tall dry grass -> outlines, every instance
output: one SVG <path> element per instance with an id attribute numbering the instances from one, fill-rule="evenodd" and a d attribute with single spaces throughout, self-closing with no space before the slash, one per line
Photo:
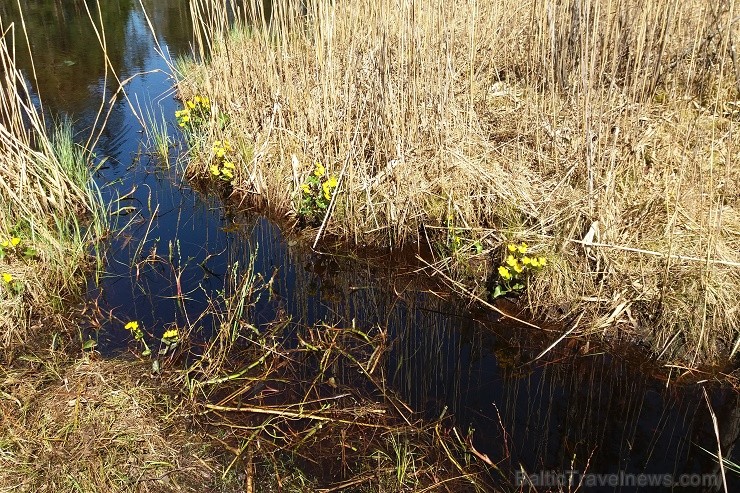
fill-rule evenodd
<path id="1" fill-rule="evenodd" d="M 326 221 L 326 230 L 355 242 L 392 246 L 433 241 L 445 232 L 448 215 L 468 240 L 486 239 L 488 273 L 500 262 L 500 245 L 506 240 L 525 240 L 552 264 L 530 287 L 527 300 L 534 313 L 563 321 L 585 311 L 578 332 L 639 337 L 661 358 L 693 362 L 732 358 L 740 343 L 738 300 L 740 295 L 740 231 L 737 128 L 740 111 L 739 11 L 736 2 L 599 0 L 543 1 L 414 1 L 276 2 L 268 13 L 257 0 L 230 11 L 229 2 L 191 0 L 200 63 L 181 64 L 181 95 L 207 94 L 231 120 L 225 129 L 212 128 L 213 138 L 230 138 L 247 151 L 234 189 L 238 193 L 258 196 L 280 211 L 296 210 L 300 186 L 318 159 L 341 181 Z M 486 273 L 464 280 L 482 293 Z M 207 175 L 207 162 L 193 162 L 192 172 Z"/>
<path id="2" fill-rule="evenodd" d="M 44 319 L 49 319 L 61 306 L 65 295 L 77 291 L 84 278 L 80 276 L 80 267 L 86 261 L 89 236 L 97 233 L 102 224 L 102 207 L 98 196 L 90 185 L 91 173 L 87 165 L 88 154 L 74 143 L 71 124 L 59 124 L 54 128 L 46 122 L 40 109 L 34 105 L 27 78 L 15 64 L 16 50 L 25 49 L 23 30 L 14 24 L 4 25 L 0 19 L 0 175 L 0 243 L 17 237 L 21 242 L 14 248 L 6 246 L 0 262 L 0 271 L 14 280 L 0 282 L 0 347 L 6 349 L 29 338 L 31 326 Z"/>

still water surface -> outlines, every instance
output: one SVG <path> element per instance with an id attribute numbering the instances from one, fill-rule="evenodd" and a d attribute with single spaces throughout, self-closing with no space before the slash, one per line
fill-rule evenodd
<path id="1" fill-rule="evenodd" d="M 434 418 L 446 408 L 462 430 L 474 427 L 476 448 L 504 466 L 533 472 L 575 470 L 604 473 L 674 474 L 716 472 L 716 464 L 700 447 L 715 451 L 716 443 L 700 384 L 668 383 L 651 363 L 603 353 L 584 355 L 577 351 L 560 350 L 550 361 L 528 364 L 543 347 L 542 335 L 501 323 L 484 313 L 473 313 L 452 298 L 431 295 L 411 262 L 364 256 L 320 255 L 288 241 L 276 224 L 260 214 L 228 212 L 216 198 L 200 194 L 188 186 L 175 166 L 167 167 L 148 153 L 144 131 L 131 106 L 169 122 L 172 137 L 178 135 L 172 117 L 177 106 L 167 65 L 159 53 L 138 0 L 100 0 L 110 61 L 121 81 L 136 75 L 126 87 L 127 99 L 119 94 L 95 154 L 108 158 L 95 179 L 107 201 L 116 201 L 111 210 L 128 209 L 113 217 L 119 228 L 107 247 L 105 273 L 99 283 L 90 281 L 89 297 L 114 318 L 98 331 L 99 349 L 110 356 L 125 350 L 132 343 L 122 321 L 135 320 L 157 335 L 205 309 L 208 297 L 223 289 L 228 265 L 246 265 L 254 255 L 255 270 L 269 278 L 276 271 L 277 301 L 258 306 L 259 322 L 269 322 L 279 309 L 301 323 L 325 322 L 386 327 L 395 344 L 386 371 L 396 391 L 420 414 Z M 112 98 L 119 84 L 110 76 L 104 80 L 103 57 L 82 1 L 34 0 L 22 3 L 36 70 L 35 88 L 48 115 L 72 117 L 81 136 L 87 136 L 102 98 Z M 149 0 L 143 2 L 165 54 L 188 54 L 191 37 L 186 0 Z M 728 389 L 713 387 L 709 393 L 719 421 L 724 452 L 739 463 L 740 455 L 732 452 L 740 430 L 740 397 Z M 0 3 L 0 17 L 5 25 L 21 18 L 15 1 Z M 658 491 L 662 488 L 602 487 L 586 491 Z M 19 49 L 19 62 L 32 80 L 30 58 Z M 186 296 L 184 307 L 175 300 L 177 285 Z M 730 492 L 740 485 L 731 472 Z M 700 491 L 704 488 L 677 488 L 673 491 Z M 145 262 L 164 257 L 172 262 Z"/>

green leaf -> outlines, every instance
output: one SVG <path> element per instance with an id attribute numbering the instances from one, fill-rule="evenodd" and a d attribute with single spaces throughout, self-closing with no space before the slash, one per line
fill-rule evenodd
<path id="1" fill-rule="evenodd" d="M 509 291 L 505 289 L 500 285 L 496 285 L 492 294 L 492 297 L 495 299 L 503 296 Z"/>
<path id="2" fill-rule="evenodd" d="M 142 351 L 141 355 L 144 357 L 151 355 L 151 350 L 148 348 L 143 351 Z"/>
<path id="3" fill-rule="evenodd" d="M 92 339 L 89 339 L 83 343 L 82 348 L 84 350 L 89 350 L 94 349 L 97 345 L 97 341 L 96 341 Z"/>

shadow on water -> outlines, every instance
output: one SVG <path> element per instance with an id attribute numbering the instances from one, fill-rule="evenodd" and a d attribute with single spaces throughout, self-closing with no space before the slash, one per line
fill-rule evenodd
<path id="1" fill-rule="evenodd" d="M 254 254 L 255 270 L 268 278 L 275 272 L 274 299 L 257 306 L 258 323 L 268 323 L 281 311 L 297 322 L 386 327 L 394 343 L 385 373 L 394 388 L 413 408 L 432 420 L 444 412 L 453 414 L 460 429 L 473 428 L 476 448 L 512 471 L 524 468 L 528 473 L 574 471 L 673 474 L 716 472 L 716 463 L 702 448 L 716 451 L 716 440 L 702 392 L 706 385 L 719 420 L 723 452 L 738 463 L 734 447 L 740 432 L 740 405 L 737 392 L 708 384 L 667 382 L 651 363 L 608 354 L 584 354 L 565 345 L 538 363 L 530 363 L 542 348 L 543 337 L 472 311 L 452 296 L 433 294 L 412 263 L 359 255 L 320 255 L 283 236 L 278 225 L 258 213 L 229 213 L 215 196 L 194 191 L 175 168 L 167 167 L 146 151 L 143 131 L 128 102 L 167 116 L 173 136 L 172 116 L 177 108 L 166 66 L 156 50 L 138 1 L 104 0 L 101 4 L 110 61 L 122 79 L 144 72 L 126 87 L 130 100 L 118 99 L 96 153 L 108 158 L 96 177 L 118 226 L 107 247 L 105 274 L 88 289 L 90 298 L 109 318 L 97 331 L 100 351 L 111 356 L 126 350 L 132 343 L 123 323 L 135 319 L 155 337 L 174 324 L 181 326 L 207 308 L 208 300 L 222 290 L 228 267 L 238 262 L 243 267 Z M 102 78 L 103 58 L 81 1 L 25 1 L 25 19 L 34 56 L 39 88 L 47 113 L 72 115 L 80 132 L 92 126 L 101 97 L 112 97 L 118 86 L 111 81 L 105 86 Z M 172 54 L 187 53 L 190 37 L 187 1 L 144 1 L 161 42 Z M 15 1 L 0 5 L 2 19 L 19 19 Z M 601 487 L 589 491 L 634 491 L 634 487 Z M 30 60 L 21 56 L 20 62 L 30 77 Z M 740 486 L 735 475 L 728 472 L 732 487 Z"/>

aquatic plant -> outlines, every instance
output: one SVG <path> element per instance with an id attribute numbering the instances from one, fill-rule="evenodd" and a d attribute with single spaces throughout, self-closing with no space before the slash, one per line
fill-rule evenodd
<path id="1" fill-rule="evenodd" d="M 124 328 L 129 331 L 130 331 L 135 341 L 141 343 L 144 348 L 141 354 L 143 356 L 147 356 L 151 355 L 151 350 L 148 345 L 145 339 L 145 335 L 143 330 L 140 326 L 138 321 L 130 321 L 125 324 Z"/>
<path id="2" fill-rule="evenodd" d="M 211 103 L 209 98 L 197 95 L 193 99 L 185 100 L 183 109 L 174 112 L 179 127 L 189 134 L 193 134 L 207 127 L 211 117 Z"/>
<path id="3" fill-rule="evenodd" d="M 29 260 L 35 258 L 39 252 L 31 245 L 23 245 L 23 240 L 17 236 L 13 236 L 9 239 L 0 241 L 0 261 L 4 260 L 6 257 L 10 260 L 17 259 Z"/>
<path id="4" fill-rule="evenodd" d="M 541 271 L 547 264 L 547 258 L 543 256 L 537 256 L 527 255 L 529 248 L 526 242 L 522 242 L 518 244 L 508 244 L 504 261 L 498 267 L 497 272 L 498 280 L 492 292 L 493 299 L 513 293 L 517 294 L 523 291 L 527 287 L 530 277 Z"/>
<path id="5" fill-rule="evenodd" d="M 338 184 L 337 178 L 333 175 L 328 174 L 326 169 L 321 163 L 317 161 L 312 172 L 310 173 L 305 182 L 301 184 L 300 189 L 301 193 L 298 214 L 307 224 L 317 224 L 322 218 L 330 203 Z"/>
<path id="6" fill-rule="evenodd" d="M 229 140 L 218 140 L 213 143 L 212 150 L 213 156 L 209 167 L 209 171 L 211 176 L 225 182 L 230 183 L 234 180 L 235 165 L 233 161 L 233 149 Z"/>

